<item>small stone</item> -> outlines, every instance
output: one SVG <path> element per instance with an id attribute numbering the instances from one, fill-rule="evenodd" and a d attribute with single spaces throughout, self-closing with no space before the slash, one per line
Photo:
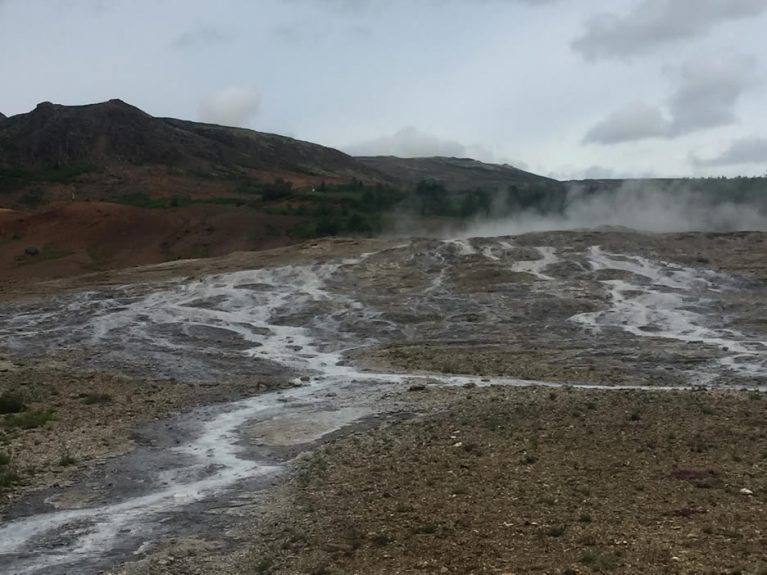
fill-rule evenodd
<path id="1" fill-rule="evenodd" d="M 750 496 L 753 495 L 753 491 L 747 488 L 743 488 L 739 490 L 741 494 Z"/>
<path id="2" fill-rule="evenodd" d="M 414 392 L 425 391 L 427 387 L 423 384 L 413 384 L 415 385 L 411 385 L 408 389 L 409 392 Z"/>

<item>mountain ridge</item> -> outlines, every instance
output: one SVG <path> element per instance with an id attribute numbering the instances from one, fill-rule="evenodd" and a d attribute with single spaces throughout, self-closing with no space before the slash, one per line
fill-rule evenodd
<path id="1" fill-rule="evenodd" d="M 0 128 L 0 167 L 31 170 L 59 168 L 76 164 L 88 164 L 100 167 L 157 165 L 235 174 L 258 170 L 282 171 L 321 177 L 381 179 L 381 175 L 354 160 L 351 156 L 331 148 L 278 135 L 169 118 L 157 118 L 121 100 L 114 99 L 106 102 L 76 106 L 67 106 L 43 102 L 30 112 L 6 118 Z"/>

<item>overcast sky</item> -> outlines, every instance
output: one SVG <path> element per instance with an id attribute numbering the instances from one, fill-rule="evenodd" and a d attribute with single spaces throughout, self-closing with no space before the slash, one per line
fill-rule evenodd
<path id="1" fill-rule="evenodd" d="M 332 146 L 354 154 L 433 155 L 466 156 L 513 165 L 558 178 L 626 176 L 757 175 L 767 174 L 767 0 L 0 0 L 0 111 L 8 115 L 30 111 L 40 101 L 79 105 L 118 97 L 154 115 L 223 123 L 283 134 Z"/>

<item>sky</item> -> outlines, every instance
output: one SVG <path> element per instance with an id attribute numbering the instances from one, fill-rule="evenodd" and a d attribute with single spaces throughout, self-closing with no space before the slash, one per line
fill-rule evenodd
<path id="1" fill-rule="evenodd" d="M 328 145 L 355 155 L 456 156 L 509 164 L 555 178 L 767 175 L 767 33 L 767 0 L 0 0 L 0 112 L 9 115 L 27 112 L 44 100 L 73 106 L 119 98 L 151 114 L 252 128 Z"/>

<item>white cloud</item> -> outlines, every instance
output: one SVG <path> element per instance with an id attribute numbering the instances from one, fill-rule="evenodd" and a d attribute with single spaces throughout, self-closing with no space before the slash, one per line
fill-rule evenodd
<path id="1" fill-rule="evenodd" d="M 643 0 L 634 3 L 633 7 L 626 15 L 600 14 L 587 21 L 584 34 L 572 43 L 573 49 L 590 59 L 607 58 L 624 58 L 648 52 L 660 46 L 704 35 L 725 22 L 758 16 L 767 10 L 767 0 Z"/>
<path id="2" fill-rule="evenodd" d="M 203 101 L 200 110 L 200 119 L 204 122 L 229 126 L 242 127 L 247 125 L 258 113 L 260 106 L 260 95 L 256 90 L 243 88 L 227 88 L 212 94 Z"/>
<path id="3" fill-rule="evenodd" d="M 749 164 L 760 164 L 767 167 L 767 138 L 751 137 L 753 138 L 744 138 L 733 141 L 730 145 L 717 156 L 706 158 L 692 157 L 693 163 L 699 166 L 705 166 L 716 167 Z"/>
<path id="4" fill-rule="evenodd" d="M 409 157 L 429 157 L 436 156 L 470 158 L 491 162 L 495 160 L 494 154 L 481 146 L 472 145 L 468 146 L 452 140 L 442 138 L 423 132 L 412 126 L 398 130 L 395 134 L 344 146 L 344 151 L 354 156 L 386 156 Z"/>

